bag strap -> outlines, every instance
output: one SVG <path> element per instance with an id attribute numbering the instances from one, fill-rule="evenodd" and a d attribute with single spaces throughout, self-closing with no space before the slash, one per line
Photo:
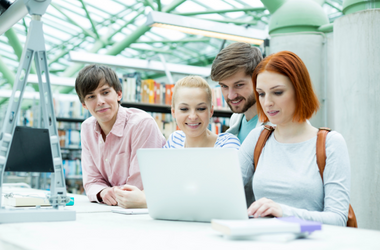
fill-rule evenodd
<path id="1" fill-rule="evenodd" d="M 327 134 L 331 131 L 331 129 L 326 127 L 320 127 L 317 136 L 316 155 L 318 168 L 319 168 L 322 181 L 323 181 L 323 174 L 326 162 L 326 153 L 325 146 Z M 267 140 L 274 130 L 275 129 L 271 126 L 267 125 L 266 124 L 258 139 L 254 152 L 254 166 L 256 172 L 256 170 L 259 158 Z"/>
<path id="2" fill-rule="evenodd" d="M 327 134 L 332 130 L 330 128 L 322 127 L 320 127 L 317 136 L 316 152 L 317 164 L 320 171 L 321 178 L 323 183 L 323 172 L 325 168 L 326 160 L 326 146 L 325 146 Z M 349 203 L 348 218 L 346 225 L 347 227 L 351 227 L 358 228 L 356 216 L 352 207 Z"/>
<path id="3" fill-rule="evenodd" d="M 254 169 L 256 173 L 256 170 L 259 158 L 261 154 L 262 150 L 265 145 L 265 144 L 269 137 L 272 133 L 274 131 L 274 127 L 267 125 L 265 125 L 263 130 L 260 135 L 255 147 L 254 154 Z"/>
<path id="4" fill-rule="evenodd" d="M 320 127 L 318 132 L 317 134 L 316 153 L 317 163 L 320 173 L 322 181 L 323 183 L 323 173 L 325 168 L 326 162 L 326 148 L 325 143 L 326 145 L 326 139 L 327 135 L 331 130 L 330 128 L 324 127 Z"/>

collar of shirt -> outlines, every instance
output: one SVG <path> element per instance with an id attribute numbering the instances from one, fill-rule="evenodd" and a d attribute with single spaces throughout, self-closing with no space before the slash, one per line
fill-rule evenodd
<path id="1" fill-rule="evenodd" d="M 117 116 L 116 120 L 110 132 L 116 136 L 121 137 L 123 136 L 124 128 L 127 118 L 127 114 L 126 109 L 119 105 Z M 98 134 L 99 135 L 101 135 L 101 128 L 97 120 L 95 118 L 94 120 L 94 132 Z"/>

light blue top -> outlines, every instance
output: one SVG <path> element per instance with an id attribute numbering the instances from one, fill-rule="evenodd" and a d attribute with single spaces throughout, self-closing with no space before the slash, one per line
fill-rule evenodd
<path id="1" fill-rule="evenodd" d="M 240 129 L 238 135 L 238 137 L 241 143 L 243 143 L 243 142 L 250 132 L 256 127 L 258 120 L 258 115 L 254 116 L 253 118 L 248 121 L 246 119 L 245 114 L 242 119 Z"/>
<path id="2" fill-rule="evenodd" d="M 322 181 L 316 159 L 316 136 L 306 141 L 297 143 L 281 143 L 276 140 L 273 132 L 268 139 L 260 155 L 256 172 L 254 172 L 253 157 L 253 153 L 258 139 L 263 127 L 258 127 L 249 134 L 239 150 L 239 157 L 244 183 L 246 184 L 253 175 L 252 185 L 256 200 L 264 197 L 272 200 L 281 206 L 284 217 L 293 216 L 306 220 L 316 221 L 326 224 L 341 226 L 345 226 L 347 220 L 349 204 L 350 184 L 350 167 L 348 151 L 344 138 L 338 133 L 334 131 L 329 132 L 326 138 L 326 163 Z"/>
<path id="3" fill-rule="evenodd" d="M 238 138 L 235 136 L 229 133 L 222 133 L 218 135 L 214 148 L 234 148 L 238 150 L 239 150 L 240 146 L 240 142 Z M 185 133 L 182 131 L 176 131 L 171 134 L 163 148 L 184 148 L 185 141 L 186 137 Z"/>

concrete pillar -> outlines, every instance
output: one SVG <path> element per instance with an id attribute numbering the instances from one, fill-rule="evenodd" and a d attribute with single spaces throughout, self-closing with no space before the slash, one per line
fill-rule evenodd
<path id="1" fill-rule="evenodd" d="M 380 100 L 380 41 L 380 9 L 371 9 L 357 12 L 344 16 L 336 20 L 334 24 L 335 61 L 334 70 L 334 128 L 344 136 L 347 143 L 351 164 L 351 203 L 355 211 L 360 228 L 375 229 L 380 230 L 380 118 L 379 114 Z"/>
<path id="2" fill-rule="evenodd" d="M 325 73 L 328 74 L 324 76 L 326 80 L 326 99 L 324 103 L 325 107 L 326 114 L 325 115 L 326 122 L 326 126 L 334 130 L 336 130 L 335 125 L 335 121 L 334 94 L 335 96 L 334 90 L 335 92 L 334 83 L 334 67 L 335 63 L 334 61 L 335 57 L 334 55 L 335 51 L 334 46 L 334 37 L 333 32 L 328 32 L 330 33 L 326 33 L 327 43 L 327 59 L 324 63 L 323 61 L 324 66 L 322 66 L 326 69 Z"/>
<path id="3" fill-rule="evenodd" d="M 312 117 L 310 121 L 313 126 L 318 127 L 327 126 L 326 122 L 324 101 L 325 97 L 325 77 L 327 68 L 325 67 L 326 49 L 324 43 L 326 40 L 324 33 L 313 32 L 313 33 L 308 32 L 303 34 L 301 33 L 276 34 L 271 36 L 270 45 L 270 54 L 285 50 L 291 51 L 297 54 L 304 62 L 308 70 L 315 90 L 321 105 L 317 114 Z"/>

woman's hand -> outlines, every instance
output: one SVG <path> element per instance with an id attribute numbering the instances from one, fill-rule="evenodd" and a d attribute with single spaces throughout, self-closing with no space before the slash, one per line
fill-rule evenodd
<path id="1" fill-rule="evenodd" d="M 280 205 L 271 200 L 264 197 L 252 203 L 250 207 L 248 209 L 248 215 L 253 215 L 255 219 L 256 218 L 261 217 L 265 217 L 271 215 L 275 217 L 282 217 L 283 215 L 282 209 Z"/>

